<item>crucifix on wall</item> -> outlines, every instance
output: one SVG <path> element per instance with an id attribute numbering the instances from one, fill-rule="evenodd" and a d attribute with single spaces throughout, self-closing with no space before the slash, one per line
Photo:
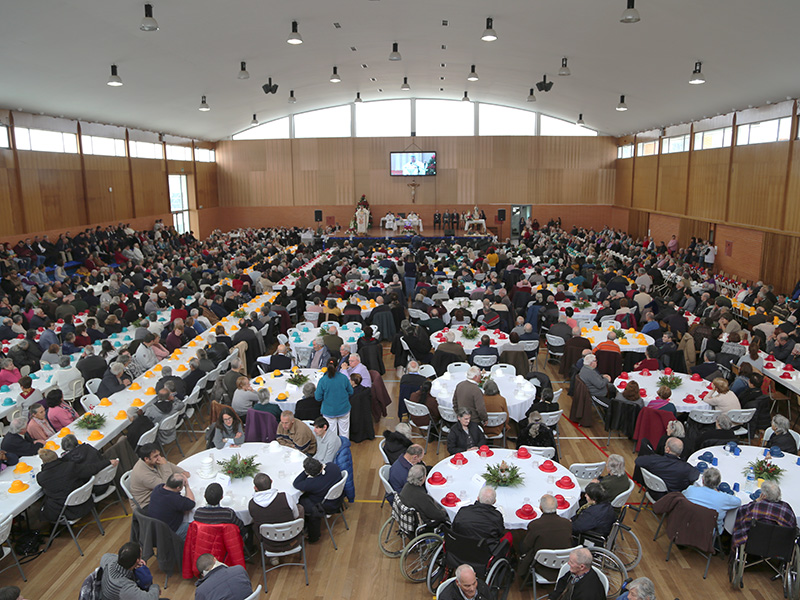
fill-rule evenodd
<path id="1" fill-rule="evenodd" d="M 411 193 L 411 200 L 412 204 L 415 203 L 417 189 L 421 184 L 417 183 L 414 179 L 412 182 L 407 184 L 407 185 L 410 189 Z"/>

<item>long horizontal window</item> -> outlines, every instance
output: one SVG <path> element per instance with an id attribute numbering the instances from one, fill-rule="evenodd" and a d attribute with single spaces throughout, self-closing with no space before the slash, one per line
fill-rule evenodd
<path id="1" fill-rule="evenodd" d="M 653 140 L 655 141 L 643 142 L 638 143 L 637 148 L 637 156 L 649 156 L 653 155 L 658 154 L 659 148 L 659 144 L 658 140 Z"/>
<path id="2" fill-rule="evenodd" d="M 633 152 L 634 148 L 633 144 L 628 144 L 618 147 L 617 156 L 618 159 L 625 159 L 633 157 Z"/>
<path id="3" fill-rule="evenodd" d="M 4 126 L 0 126 L 0 148 L 8 148 L 9 144 L 8 129 Z"/>
<path id="4" fill-rule="evenodd" d="M 97 136 L 81 135 L 83 153 L 89 155 L 96 155 L 126 157 L 126 147 L 125 140 L 101 137 Z"/>
<path id="5" fill-rule="evenodd" d="M 174 145 L 167 145 L 166 148 L 167 159 L 171 160 L 190 161 L 192 160 L 192 153 L 190 147 Z"/>
<path id="6" fill-rule="evenodd" d="M 662 139 L 662 148 L 661 150 L 662 154 L 678 153 L 683 152 L 688 152 L 690 148 L 690 138 L 689 134 L 684 134 L 686 135 L 675 136 Z"/>
<path id="7" fill-rule="evenodd" d="M 215 151 L 212 149 L 195 148 L 195 160 L 198 162 L 205 162 L 210 163 L 215 162 Z"/>
<path id="8" fill-rule="evenodd" d="M 695 133 L 694 148 L 695 151 L 699 150 L 721 148 L 731 146 L 732 136 L 732 127 L 723 128 Z"/>
<path id="9" fill-rule="evenodd" d="M 27 150 L 51 152 L 64 153 L 78 153 L 77 135 L 73 133 L 68 133 L 15 127 L 14 130 L 16 145 L 19 150 Z"/>
<path id="10" fill-rule="evenodd" d="M 162 143 L 151 143 L 147 142 L 131 141 L 130 144 L 130 148 L 131 156 L 136 158 L 157 159 L 164 159 Z"/>
<path id="11" fill-rule="evenodd" d="M 761 122 L 742 125 L 737 128 L 737 146 L 746 145 L 768 143 L 779 141 L 789 141 L 791 132 L 791 116 L 778 119 L 774 119 Z"/>

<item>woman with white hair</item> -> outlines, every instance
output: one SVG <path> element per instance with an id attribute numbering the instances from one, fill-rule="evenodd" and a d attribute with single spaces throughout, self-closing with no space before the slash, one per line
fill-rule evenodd
<path id="1" fill-rule="evenodd" d="M 412 430 L 410 424 L 401 422 L 397 424 L 394 431 L 384 430 L 383 435 L 385 440 L 383 450 L 390 464 L 393 464 L 406 450 L 412 443 Z"/>
<path id="2" fill-rule="evenodd" d="M 772 435 L 767 439 L 765 439 L 765 445 L 769 447 L 778 446 L 784 453 L 797 454 L 798 450 L 796 441 L 790 432 L 790 424 L 788 419 L 782 415 L 777 414 L 772 417 L 771 427 L 773 431 Z"/>
<path id="3" fill-rule="evenodd" d="M 598 478 L 595 482 L 599 483 L 604 490 L 609 501 L 611 501 L 619 495 L 627 490 L 629 486 L 629 479 L 625 470 L 625 460 L 623 456 L 616 454 L 610 454 L 606 462 L 606 470 L 607 474 Z"/>
<path id="4" fill-rule="evenodd" d="M 653 581 L 646 577 L 640 577 L 630 582 L 626 588 L 627 591 L 616 600 L 656 600 L 655 587 Z"/>

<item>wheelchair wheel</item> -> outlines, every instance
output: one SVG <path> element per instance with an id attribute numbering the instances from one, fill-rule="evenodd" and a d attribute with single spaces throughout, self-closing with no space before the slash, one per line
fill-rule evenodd
<path id="1" fill-rule="evenodd" d="M 627 528 L 620 528 L 616 536 L 611 550 L 622 562 L 628 571 L 633 569 L 640 563 L 642 556 L 642 549 L 640 541 L 633 531 Z"/>
<path id="2" fill-rule="evenodd" d="M 432 557 L 428 569 L 426 581 L 427 587 L 430 594 L 435 596 L 437 588 L 445 578 L 446 568 L 444 549 L 444 545 L 439 545 Z"/>
<path id="3" fill-rule="evenodd" d="M 593 558 L 593 566 L 597 567 L 607 578 L 609 584 L 607 598 L 612 599 L 616 599 L 622 592 L 623 585 L 627 578 L 627 571 L 622 561 L 616 555 L 601 547 L 590 547 Z"/>
<path id="4" fill-rule="evenodd" d="M 421 583 L 426 581 L 430 564 L 433 559 L 436 552 L 442 545 L 442 537 L 434 533 L 425 533 L 414 538 L 405 548 L 402 553 L 400 558 L 401 564 L 400 563 L 401 572 L 406 579 L 415 583 Z"/>
<path id="5" fill-rule="evenodd" d="M 381 528 L 379 535 L 379 546 L 382 552 L 387 556 L 393 558 L 398 558 L 401 554 L 406 544 L 407 538 L 400 530 L 397 521 L 391 516 Z"/>
<path id="6" fill-rule="evenodd" d="M 490 597 L 500 600 L 505 600 L 515 577 L 515 573 L 509 562 L 504 558 L 494 561 L 486 577 L 486 582 L 491 592 Z"/>
<path id="7" fill-rule="evenodd" d="M 731 557 L 729 560 L 729 578 L 733 587 L 738 588 L 743 588 L 743 577 L 746 560 L 746 555 L 744 551 L 744 545 L 740 545 L 734 551 L 733 549 Z"/>
<path id="8" fill-rule="evenodd" d="M 792 600 L 798 600 L 800 597 L 800 547 L 795 544 L 791 559 L 784 567 L 784 596 Z"/>

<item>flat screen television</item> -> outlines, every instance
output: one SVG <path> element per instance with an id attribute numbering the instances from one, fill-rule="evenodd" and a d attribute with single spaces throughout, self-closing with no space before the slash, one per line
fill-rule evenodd
<path id="1" fill-rule="evenodd" d="M 390 152 L 390 176 L 432 176 L 436 175 L 436 152 Z"/>

